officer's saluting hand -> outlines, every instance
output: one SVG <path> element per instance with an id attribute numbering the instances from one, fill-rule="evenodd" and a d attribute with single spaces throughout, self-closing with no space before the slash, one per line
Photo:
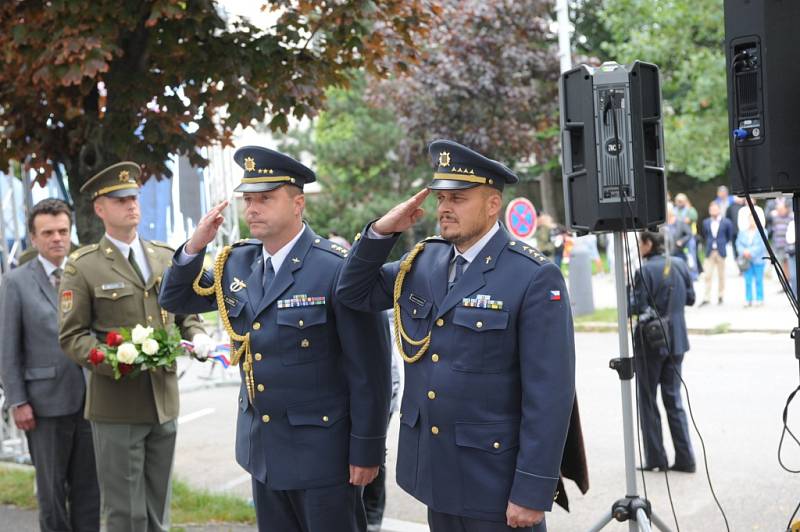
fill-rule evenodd
<path id="1" fill-rule="evenodd" d="M 237 192 L 243 193 L 245 216 L 253 239 L 241 241 L 221 251 L 212 271 L 202 271 L 205 248 L 214 238 L 223 221 L 227 200 L 210 210 L 199 222 L 194 234 L 175 254 L 172 267 L 166 272 L 160 300 L 165 308 L 198 311 L 217 310 L 233 342 L 232 362 L 240 364 L 242 381 L 236 435 L 236 459 L 251 475 L 259 531 L 294 532 L 353 532 L 366 530 L 366 519 L 359 487 L 373 481 L 383 460 L 390 395 L 390 358 L 387 330 L 383 315 L 358 312 L 341 305 L 334 293 L 347 250 L 317 235 L 302 220 L 305 202 L 302 186 L 315 180 L 314 172 L 289 156 L 259 146 L 238 149 L 233 158 L 245 171 Z"/>
<path id="2" fill-rule="evenodd" d="M 495 532 L 518 528 L 545 530 L 544 512 L 551 509 L 560 479 L 560 467 L 574 402 L 574 346 L 572 320 L 566 288 L 559 269 L 526 243 L 512 239 L 498 221 L 504 185 L 519 180 L 507 167 L 455 142 L 440 139 L 429 146 L 435 172 L 430 185 L 364 228 L 349 254 L 336 291 L 343 303 L 364 312 L 394 308 L 396 345 L 405 361 L 406 384 L 402 402 L 397 472 L 399 486 L 427 505 L 431 530 Z M 424 239 L 400 261 L 384 264 L 400 233 L 411 227 L 423 214 L 422 204 L 431 191 L 436 197 L 441 236 Z"/>

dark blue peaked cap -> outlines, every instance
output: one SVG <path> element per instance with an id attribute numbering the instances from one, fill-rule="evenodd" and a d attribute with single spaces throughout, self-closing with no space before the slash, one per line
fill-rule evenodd
<path id="1" fill-rule="evenodd" d="M 245 146 L 237 150 L 234 154 L 234 161 L 245 170 L 241 182 L 233 191 L 238 192 L 262 192 L 269 191 L 284 185 L 294 185 L 302 189 L 305 184 L 316 180 L 315 173 L 310 169 L 291 157 L 273 150 L 257 146 Z"/>
<path id="2" fill-rule="evenodd" d="M 435 171 L 432 183 L 427 187 L 433 190 L 446 190 L 465 189 L 483 185 L 490 186 L 503 191 L 505 184 L 513 184 L 519 181 L 517 175 L 504 165 L 486 157 L 467 147 L 450 140 L 435 140 L 429 146 L 429 151 Z"/>

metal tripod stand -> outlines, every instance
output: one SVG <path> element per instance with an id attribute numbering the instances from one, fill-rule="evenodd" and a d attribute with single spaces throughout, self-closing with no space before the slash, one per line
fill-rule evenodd
<path id="1" fill-rule="evenodd" d="M 613 503 L 610 512 L 591 528 L 589 532 L 597 532 L 601 530 L 614 519 L 620 522 L 629 521 L 629 532 L 651 532 L 651 522 L 662 532 L 671 532 L 664 522 L 653 513 L 649 501 L 638 495 L 636 477 L 634 443 L 634 420 L 632 404 L 632 379 L 634 375 L 633 359 L 629 350 L 627 327 L 628 297 L 626 291 L 624 267 L 623 240 L 627 235 L 621 232 L 614 232 L 615 277 L 620 357 L 610 360 L 610 368 L 618 373 L 621 386 L 626 483 L 626 495 Z"/>

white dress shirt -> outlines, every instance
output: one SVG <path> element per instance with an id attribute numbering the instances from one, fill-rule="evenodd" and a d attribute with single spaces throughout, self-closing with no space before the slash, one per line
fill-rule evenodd
<path id="1" fill-rule="evenodd" d="M 123 256 L 127 261 L 131 248 L 133 251 L 135 260 L 144 278 L 145 283 L 149 280 L 152 272 L 146 258 L 145 252 L 137 233 L 133 241 L 129 244 L 116 239 L 106 233 L 105 237 L 115 245 L 119 249 Z"/>
<path id="2" fill-rule="evenodd" d="M 40 253 L 37 258 L 43 266 L 48 279 L 51 279 L 53 272 L 57 269 L 61 269 L 63 275 L 63 269 L 66 262 L 66 256 L 62 260 L 60 265 L 56 265 L 52 263 L 48 260 L 44 258 Z"/>

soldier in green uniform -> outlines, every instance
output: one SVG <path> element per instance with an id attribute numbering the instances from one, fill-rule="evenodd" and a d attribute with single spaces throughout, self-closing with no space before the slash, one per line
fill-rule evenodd
<path id="1" fill-rule="evenodd" d="M 140 168 L 136 163 L 122 162 L 105 169 L 93 177 L 80 189 L 91 196 L 96 214 L 103 222 L 106 232 L 99 242 L 79 249 L 70 255 L 60 287 L 60 346 L 69 357 L 90 371 L 84 416 L 92 422 L 99 484 L 107 529 L 114 532 L 137 531 L 168 531 L 169 525 L 170 479 L 175 447 L 179 397 L 175 369 L 142 372 L 139 376 L 115 380 L 111 366 L 104 362 L 96 366 L 88 362 L 89 350 L 103 343 L 108 332 L 123 327 L 133 328 L 137 324 L 159 328 L 177 323 L 183 336 L 195 342 L 197 358 L 204 358 L 213 347 L 213 342 L 204 332 L 201 319 L 195 315 L 170 315 L 158 305 L 157 299 L 164 270 L 169 266 L 174 251 L 164 243 L 141 240 L 137 232 L 140 216 L 138 197 Z"/>

